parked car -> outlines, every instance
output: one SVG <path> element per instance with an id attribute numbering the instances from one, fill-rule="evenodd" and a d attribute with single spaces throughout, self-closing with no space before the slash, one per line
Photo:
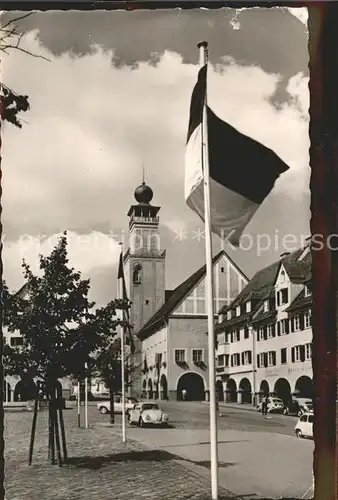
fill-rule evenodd
<path id="1" fill-rule="evenodd" d="M 310 399 L 302 398 L 294 398 L 284 409 L 284 414 L 287 415 L 296 415 L 299 417 L 304 413 L 313 411 L 313 404 L 311 400 Z"/>
<path id="2" fill-rule="evenodd" d="M 298 438 L 313 438 L 313 428 L 314 414 L 311 412 L 307 413 L 304 413 L 299 419 L 296 424 L 294 429 L 295 433 Z"/>
<path id="3" fill-rule="evenodd" d="M 110 402 L 109 400 L 105 400 L 98 403 L 97 402 L 97 407 L 101 414 L 105 414 L 110 413 Z M 114 413 L 117 414 L 122 414 L 122 396 L 120 395 L 115 395 L 114 398 Z M 125 398 L 125 409 L 126 415 L 132 409 L 137 401 L 135 398 Z"/>
<path id="4" fill-rule="evenodd" d="M 274 397 L 269 397 L 268 399 L 267 412 L 270 413 L 283 413 L 284 409 L 284 404 L 282 399 Z M 257 406 L 257 411 L 261 412 L 262 408 L 263 402 L 260 402 Z"/>
<path id="5" fill-rule="evenodd" d="M 132 425 L 138 425 L 141 427 L 148 425 L 160 425 L 167 426 L 169 422 L 169 418 L 167 414 L 163 412 L 157 403 L 147 402 L 142 402 L 135 404 L 132 410 L 130 410 L 128 417 L 128 422 Z"/>

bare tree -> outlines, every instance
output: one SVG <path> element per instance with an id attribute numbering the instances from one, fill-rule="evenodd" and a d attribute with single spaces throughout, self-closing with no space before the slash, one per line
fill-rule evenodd
<path id="1" fill-rule="evenodd" d="M 6 86 L 4 82 L 0 82 L 1 88 L 1 108 L 0 106 L 1 119 L 21 128 L 22 124 L 20 118 L 18 117 L 19 113 L 28 111 L 30 108 L 28 95 L 21 95 L 17 93 L 12 89 Z M 13 18 L 2 25 L 0 25 L 0 53 L 8 55 L 10 50 L 17 50 L 26 54 L 32 57 L 40 58 L 48 61 L 50 60 L 41 55 L 32 53 L 31 51 L 27 50 L 20 46 L 23 35 L 24 34 L 19 32 L 16 23 L 21 20 L 26 18 L 32 15 L 32 13 L 28 13 L 21 16 Z"/>

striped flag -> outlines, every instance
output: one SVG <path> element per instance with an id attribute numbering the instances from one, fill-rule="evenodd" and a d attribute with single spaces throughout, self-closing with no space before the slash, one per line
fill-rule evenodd
<path id="1" fill-rule="evenodd" d="M 227 238 L 235 246 L 239 246 L 239 241 L 244 229 L 273 187 L 278 177 L 289 168 L 273 151 L 260 143 L 244 135 L 227 123 L 218 118 L 208 106 L 207 113 L 211 212 L 211 231 L 223 238 Z M 207 85 L 207 63 L 199 71 L 198 80 L 192 93 L 190 109 L 190 116 L 187 139 L 185 165 L 185 197 L 187 205 L 204 221 L 205 216 L 203 180 L 202 145 L 203 137 L 202 117 Z"/>
<path id="2" fill-rule="evenodd" d="M 127 329 L 128 337 L 127 342 L 129 345 L 132 355 L 135 351 L 135 346 L 133 337 L 132 332 L 132 328 L 130 325 L 130 320 L 129 309 L 123 311 L 123 318 L 128 324 Z M 127 292 L 124 273 L 123 264 L 123 256 L 121 251 L 119 262 L 118 275 L 118 280 L 122 280 L 122 297 L 120 297 L 124 300 L 128 300 Z"/>

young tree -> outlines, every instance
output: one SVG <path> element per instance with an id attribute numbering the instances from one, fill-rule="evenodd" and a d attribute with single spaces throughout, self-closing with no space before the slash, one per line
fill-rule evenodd
<path id="1" fill-rule="evenodd" d="M 118 392 L 122 391 L 122 370 L 121 347 L 120 339 L 111 338 L 107 335 L 105 344 L 101 347 L 96 356 L 96 367 L 97 373 L 109 390 L 110 408 L 110 423 L 115 424 L 114 401 L 114 395 Z M 124 363 L 124 375 L 125 389 L 131 384 L 132 369 L 129 365 L 129 360 L 128 356 L 125 356 Z"/>
<path id="2" fill-rule="evenodd" d="M 112 301 L 104 307 L 95 308 L 95 303 L 88 300 L 90 281 L 81 279 L 81 273 L 68 266 L 67 245 L 67 237 L 65 232 L 49 256 L 40 256 L 40 264 L 41 276 L 35 276 L 27 263 L 23 263 L 24 274 L 26 283 L 26 295 L 18 294 L 10 294 L 5 284 L 2 295 L 4 311 L 3 322 L 10 332 L 19 332 L 23 339 L 23 345 L 16 347 L 5 346 L 3 359 L 5 370 L 8 374 L 18 374 L 24 380 L 39 379 L 43 381 L 43 391 L 52 407 L 59 379 L 71 376 L 81 380 L 88 375 L 93 366 L 93 354 L 103 349 L 107 344 L 107 339 L 114 339 L 118 325 L 125 325 L 116 315 L 117 309 L 127 307 L 123 301 Z M 84 368 L 87 362 L 89 368 Z"/>

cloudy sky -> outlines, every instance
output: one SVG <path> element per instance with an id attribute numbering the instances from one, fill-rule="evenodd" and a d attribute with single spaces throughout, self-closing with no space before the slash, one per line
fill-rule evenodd
<path id="1" fill-rule="evenodd" d="M 167 249 L 167 288 L 173 288 L 204 262 L 204 240 L 195 237 L 197 229 L 203 227 L 196 215 L 187 208 L 184 201 L 184 154 L 190 96 L 198 72 L 198 54 L 196 43 L 201 39 L 208 40 L 210 49 L 209 104 L 222 119 L 274 150 L 290 167 L 290 171 L 281 178 L 248 227 L 243 245 L 251 249 L 226 249 L 248 275 L 276 259 L 283 251 L 292 249 L 283 247 L 283 235 L 294 234 L 294 246 L 309 234 L 308 97 L 308 59 L 305 9 L 254 9 L 242 10 L 141 11 L 55 12 L 36 13 L 18 24 L 24 34 L 21 47 L 48 58 L 49 62 L 14 50 L 2 63 L 2 77 L 5 84 L 30 98 L 31 110 L 22 115 L 23 125 L 21 131 L 6 123 L 3 129 L 3 174 L 4 276 L 11 289 L 18 289 L 23 283 L 21 264 L 23 257 L 36 269 L 38 254 L 50 252 L 61 232 L 68 229 L 71 263 L 92 280 L 92 297 L 99 303 L 107 302 L 116 295 L 116 266 L 119 250 L 118 243 L 128 230 L 127 212 L 133 201 L 133 191 L 142 180 L 142 163 L 145 167 L 146 180 L 154 191 L 153 203 L 161 207 L 161 246 Z M 262 244 L 267 245 L 267 237 L 271 238 L 269 249 L 258 251 L 257 234 L 263 234 Z M 219 239 L 214 237 L 214 253 L 220 249 Z"/>

